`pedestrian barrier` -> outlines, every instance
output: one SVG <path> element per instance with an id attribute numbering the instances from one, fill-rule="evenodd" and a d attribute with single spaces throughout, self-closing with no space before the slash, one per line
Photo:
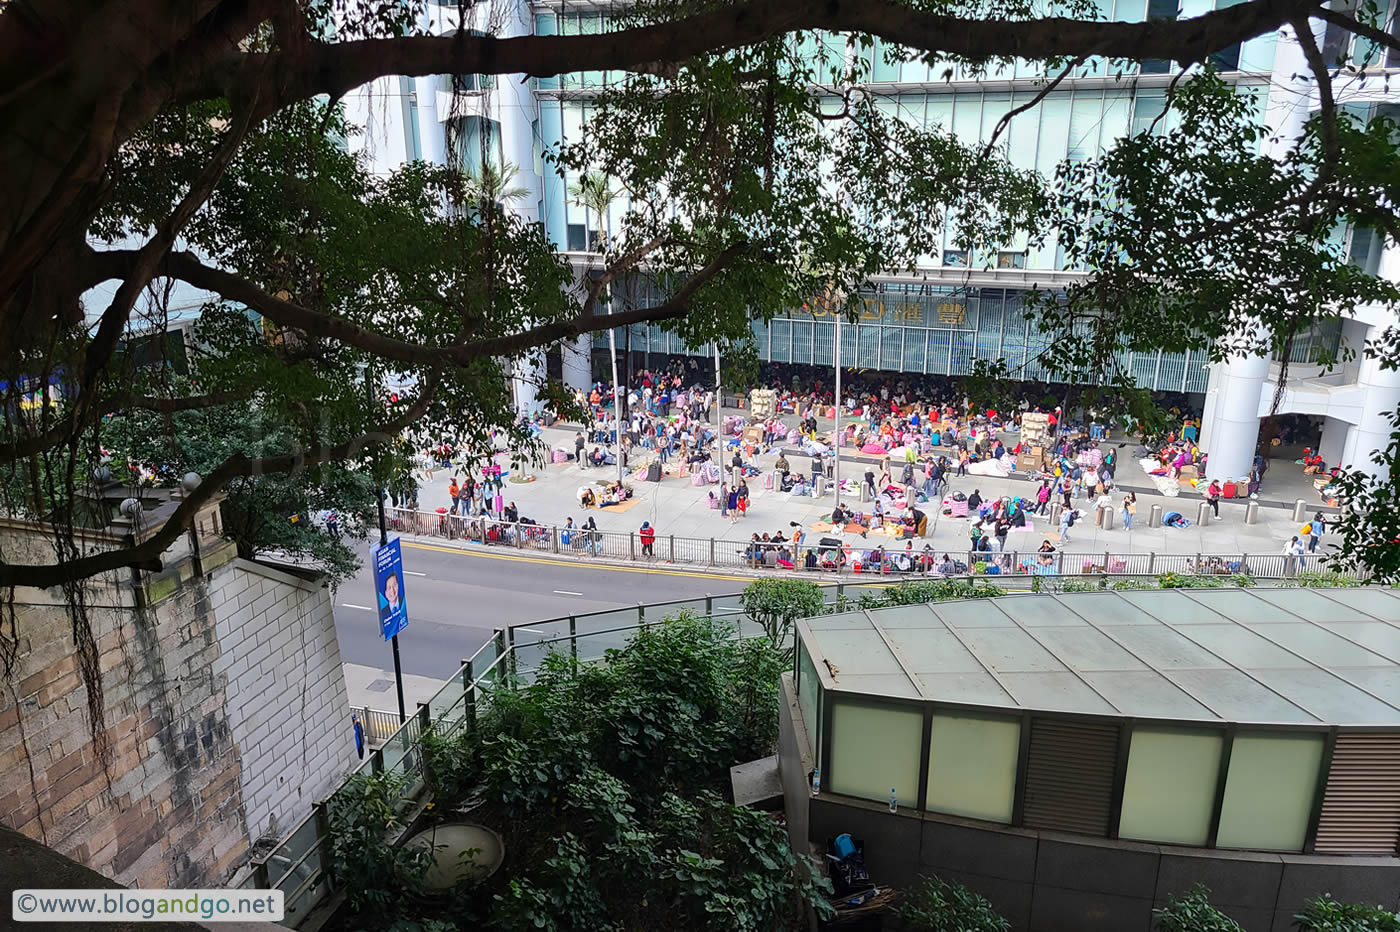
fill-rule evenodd
<path id="1" fill-rule="evenodd" d="M 1127 576 L 1172 573 L 1187 575 L 1246 575 L 1281 578 L 1309 569 L 1335 569 L 1324 555 L 1311 554 L 1295 559 L 1280 554 L 1216 553 L 1132 553 L 1063 551 L 1039 553 L 1036 534 L 1011 534 L 1001 550 L 993 537 L 990 551 L 925 547 L 924 539 L 867 538 L 834 556 L 834 548 L 819 548 L 822 535 L 808 533 L 799 553 L 780 557 L 785 544 L 737 539 L 695 538 L 657 534 L 651 554 L 645 554 L 636 533 L 502 521 L 483 516 L 466 516 L 392 509 L 389 524 L 402 534 L 461 541 L 486 547 L 537 552 L 588 561 L 597 559 L 649 564 L 675 564 L 723 569 L 744 568 L 778 573 L 855 575 L 856 556 L 861 557 L 859 575 L 942 577 L 951 575 L 1030 576 Z M 803 557 L 807 549 L 818 549 L 818 566 L 806 568 Z M 1112 526 L 1113 512 L 1102 515 L 1106 525 Z M 881 560 L 867 559 L 879 549 Z M 912 552 L 905 550 L 906 541 L 914 544 Z M 1347 570 L 1358 580 L 1367 577 Z M 1202 515 L 1210 508 L 1201 502 Z M 1016 538 L 1025 538 L 1023 548 Z"/>

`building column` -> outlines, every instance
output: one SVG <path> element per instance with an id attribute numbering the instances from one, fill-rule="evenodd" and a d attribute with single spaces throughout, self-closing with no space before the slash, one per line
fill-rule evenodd
<path id="1" fill-rule="evenodd" d="M 1322 435 L 1318 446 L 1317 453 L 1330 467 L 1339 463 L 1344 459 L 1348 444 L 1351 425 L 1347 422 L 1336 417 L 1328 416 L 1324 420 Z"/>
<path id="2" fill-rule="evenodd" d="M 1207 478 L 1220 480 L 1233 479 L 1248 475 L 1252 467 L 1259 433 L 1259 406 L 1264 384 L 1269 374 L 1270 360 L 1267 356 L 1231 357 L 1222 364 L 1207 450 Z"/>
<path id="3" fill-rule="evenodd" d="M 1206 390 L 1198 439 L 1198 447 L 1209 450 L 1209 445 L 1214 433 L 1216 409 L 1219 395 L 1219 385 L 1224 367 L 1223 363 L 1214 363 L 1209 365 L 1207 390 Z"/>
<path id="4" fill-rule="evenodd" d="M 593 343 L 593 335 L 590 333 L 581 335 L 574 340 L 561 343 L 564 382 L 569 388 L 587 391 L 592 385 L 591 359 Z"/>
<path id="5" fill-rule="evenodd" d="M 1364 389 L 1362 414 L 1358 426 L 1348 434 L 1345 453 L 1341 459 L 1341 466 L 1364 472 L 1376 478 L 1383 478 L 1383 468 L 1372 460 L 1374 453 L 1389 447 L 1391 435 L 1397 426 L 1392 419 L 1400 406 L 1400 370 L 1381 368 L 1379 361 L 1367 356 L 1362 362 L 1357 384 Z"/>
<path id="6" fill-rule="evenodd" d="M 536 357 L 526 357 L 515 360 L 512 385 L 517 414 L 524 416 L 533 416 L 539 408 L 537 387 L 548 377 L 543 355 Z"/>
<path id="7" fill-rule="evenodd" d="M 1349 432 L 1345 454 L 1341 460 L 1342 466 L 1356 469 L 1377 478 L 1383 478 L 1381 466 L 1372 460 L 1374 453 L 1387 448 L 1392 434 L 1398 425 L 1392 419 L 1400 405 L 1400 369 L 1382 369 L 1378 360 L 1370 356 L 1362 356 L 1357 382 L 1364 390 L 1362 414 L 1356 429 Z M 1390 241 L 1385 247 L 1380 258 L 1378 276 L 1393 282 L 1400 281 L 1400 245 Z M 1400 325 L 1400 320 L 1392 316 L 1367 332 L 1367 339 L 1379 338 L 1388 326 Z"/>

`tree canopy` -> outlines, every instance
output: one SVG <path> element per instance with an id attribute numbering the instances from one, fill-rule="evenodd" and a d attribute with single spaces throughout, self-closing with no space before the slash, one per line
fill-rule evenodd
<path id="1" fill-rule="evenodd" d="M 0 452 L 6 512 L 51 522 L 57 561 L 29 566 L 0 554 L 0 587 L 56 585 L 125 566 L 152 568 L 192 512 L 232 482 L 360 459 L 367 448 L 425 424 L 480 448 L 493 427 L 525 440 L 509 414 L 511 364 L 580 334 L 641 322 L 659 323 L 693 343 L 741 344 L 751 323 L 822 293 L 850 295 L 876 271 L 913 269 L 951 223 L 961 246 L 985 249 L 1053 231 L 1084 276 L 1033 306 L 1043 330 L 1059 335 L 1050 361 L 1064 373 L 1111 371 L 1123 348 L 1280 348 L 1313 321 L 1343 317 L 1367 301 L 1400 306 L 1396 286 L 1349 265 L 1330 234 L 1346 223 L 1396 236 L 1400 165 L 1393 122 L 1346 116 L 1333 89 L 1356 69 L 1325 59 L 1309 25 L 1319 20 L 1391 50 L 1400 46 L 1373 4 L 1343 14 L 1312 0 L 1253 0 L 1187 19 L 1107 23 L 1089 0 L 647 0 L 616 10 L 598 35 L 495 37 L 463 29 L 441 36 L 419 28 L 421 3 L 368 0 L 5 0 L 0 6 L 0 163 L 0 378 L 5 383 Z M 416 162 L 377 178 L 338 142 L 347 135 L 338 99 L 379 76 L 453 74 L 549 76 L 587 70 L 625 73 L 595 95 L 587 135 L 548 157 L 628 197 L 623 227 L 600 244 L 602 271 L 585 288 L 540 230 L 503 208 L 505 181 Z M 1051 180 L 1006 159 L 1005 122 L 982 144 L 900 118 L 869 90 L 875 57 L 957 64 L 971 74 L 1019 59 L 1045 64 L 1040 97 L 1092 61 L 1119 72 L 1147 59 L 1178 63 L 1168 99 L 1178 118 L 1116 141 L 1105 155 L 1066 163 Z M 90 553 L 72 537 L 73 502 L 111 438 L 132 423 L 174 438 L 181 414 L 245 411 L 251 403 L 275 439 L 203 458 L 202 480 L 164 530 L 137 546 Z M 1320 107 L 1301 135 L 1265 152 L 1267 135 L 1237 88 L 1199 65 L 1237 43 L 1281 29 L 1299 35 Z M 172 282 L 212 292 L 187 373 L 138 364 L 133 338 L 164 326 Z M 621 307 L 608 285 L 642 271 L 667 285 L 667 299 L 653 306 Z M 359 372 L 395 373 L 407 387 L 394 403 L 366 404 Z M 1355 552 L 1397 572 L 1400 559 L 1362 524 Z M 27 403 L 34 386 L 63 385 L 58 403 Z M 473 4 L 439 8 L 465 26 Z M 1357 501 L 1390 488 L 1362 485 Z M 1375 346 L 1394 361 L 1395 340 Z"/>

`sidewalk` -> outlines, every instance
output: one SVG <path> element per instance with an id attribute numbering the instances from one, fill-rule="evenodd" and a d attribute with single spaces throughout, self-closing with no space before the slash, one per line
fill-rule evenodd
<path id="1" fill-rule="evenodd" d="M 717 538 L 741 546 L 754 532 L 790 536 L 794 521 L 809 531 L 814 522 L 828 520 L 836 500 L 831 489 L 820 499 L 763 489 L 763 475 L 748 479 L 752 502 L 747 517 L 734 520 L 706 507 L 707 493 L 719 486 L 693 486 L 689 477 L 677 477 L 674 457 L 669 465 L 669 473 L 659 484 L 636 480 L 633 475 L 653 457 L 645 452 L 632 457 L 631 472 L 624 480 L 634 489 L 634 502 L 622 513 L 579 507 L 577 489 L 616 479 L 616 467 L 581 468 L 574 462 L 523 468 L 507 480 L 502 498 L 516 504 L 522 516 L 543 524 L 561 524 L 570 516 L 578 525 L 591 516 L 601 531 L 636 532 L 644 520 L 656 528 L 657 537 Z M 1177 497 L 1162 496 L 1130 458 L 1131 442 L 1125 442 L 1119 473 L 1123 489 L 1138 492 L 1138 510 L 1133 531 L 1123 530 L 1118 510 L 1112 531 L 1095 527 L 1090 499 L 1074 499 L 1074 506 L 1087 513 L 1075 526 L 1066 549 L 1085 552 L 1105 550 L 1130 553 L 1234 553 L 1277 554 L 1299 526 L 1292 518 L 1292 499 L 1305 498 L 1311 515 L 1317 501 L 1305 476 L 1290 477 L 1291 464 L 1276 462 L 1266 481 L 1255 526 L 1244 523 L 1248 499 L 1221 501 L 1220 518 L 1204 528 L 1195 523 L 1201 495 L 1187 490 Z M 914 542 L 917 551 L 927 542 L 938 552 L 964 550 L 968 547 L 968 521 L 942 515 L 940 503 L 930 502 L 919 506 L 929 517 L 928 535 Z M 1037 486 L 1020 477 L 996 478 L 969 476 L 949 479 L 943 491 L 979 492 L 984 499 L 1000 496 L 1031 496 Z M 1045 538 L 1060 547 L 1058 530 L 1044 517 L 1033 517 L 1034 532 L 1014 534 L 1007 549 L 1035 550 Z M 452 472 L 439 470 L 420 490 L 420 511 L 449 506 L 447 486 Z M 1180 512 L 1194 523 L 1188 528 L 1146 527 L 1153 504 Z M 560 424 L 543 431 L 543 443 L 571 451 L 577 426 Z M 841 458 L 843 476 L 858 478 L 876 458 L 845 453 Z M 886 536 L 872 534 L 862 543 L 856 535 L 845 535 L 855 547 L 903 546 Z M 788 456 L 793 471 L 807 473 L 811 461 L 806 455 Z M 772 472 L 776 451 L 753 459 L 764 473 Z M 855 497 L 844 493 L 842 503 L 868 512 Z M 498 460 L 509 469 L 509 456 L 501 454 Z M 1115 490 L 1115 509 L 1123 496 Z M 518 481 L 532 475 L 535 481 Z"/>

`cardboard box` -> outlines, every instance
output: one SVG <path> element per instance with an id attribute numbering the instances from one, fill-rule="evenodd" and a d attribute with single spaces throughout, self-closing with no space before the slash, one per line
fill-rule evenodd
<path id="1" fill-rule="evenodd" d="M 1017 458 L 1016 463 L 1018 471 L 1029 472 L 1038 471 L 1041 467 L 1043 460 L 1039 455 L 1022 453 Z"/>

